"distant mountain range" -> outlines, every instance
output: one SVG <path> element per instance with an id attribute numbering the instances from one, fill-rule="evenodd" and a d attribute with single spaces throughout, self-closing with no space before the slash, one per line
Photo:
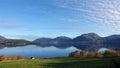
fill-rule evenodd
<path id="1" fill-rule="evenodd" d="M 5 47 L 5 46 L 9 47 L 16 46 L 23 46 L 33 44 L 37 44 L 37 45 L 41 43 L 30 41 L 29 41 L 22 39 L 8 39 L 2 36 L 0 36 L 0 47 Z"/>
<path id="2" fill-rule="evenodd" d="M 120 47 L 120 35 L 113 35 L 105 37 L 102 37 L 94 33 L 86 33 L 88 34 L 83 34 L 79 36 L 72 39 L 68 37 L 62 36 L 56 38 L 50 39 L 52 38 L 39 38 L 33 41 L 36 42 L 38 42 L 47 43 L 44 45 L 48 46 L 52 45 L 52 46 L 64 48 L 65 47 L 73 46 L 80 49 L 89 50 L 96 50 L 102 47 L 115 49 L 119 49 Z"/>
<path id="3" fill-rule="evenodd" d="M 120 35 L 113 35 L 105 37 L 102 37 L 94 33 L 86 33 L 88 34 L 83 34 L 77 37 L 73 38 L 74 39 L 64 36 L 57 37 L 52 39 L 53 38 L 39 38 L 33 41 L 29 41 L 22 39 L 8 39 L 2 36 L 0 36 L 0 47 L 5 46 L 23 46 L 32 44 L 37 45 L 43 47 L 54 46 L 60 48 L 64 48 L 71 47 L 71 46 L 75 47 L 79 49 L 88 50 L 96 50 L 100 48 L 105 48 L 103 47 L 107 48 L 116 49 L 120 49 Z"/>

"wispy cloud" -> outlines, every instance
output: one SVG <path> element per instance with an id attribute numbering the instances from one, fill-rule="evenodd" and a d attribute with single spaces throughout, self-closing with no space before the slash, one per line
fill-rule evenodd
<path id="1" fill-rule="evenodd" d="M 38 13 L 45 14 L 49 12 L 45 9 L 47 8 L 41 8 L 37 6 L 26 6 L 25 9 L 25 11 L 27 11 L 35 13 Z"/>
<path id="2" fill-rule="evenodd" d="M 26 24 L 19 24 L 21 23 L 18 24 L 16 20 L 8 19 L 0 19 L 0 29 L 5 29 L 9 30 L 14 29 L 19 29 L 27 27 L 27 26 L 24 25 Z"/>
<path id="3" fill-rule="evenodd" d="M 84 18 L 88 19 L 87 20 L 99 23 L 101 23 L 101 26 L 106 26 L 106 30 L 107 29 L 112 32 L 120 33 L 119 30 L 120 32 L 120 1 L 118 0 L 55 0 L 55 1 L 59 7 L 69 9 L 74 10 L 85 13 L 84 16 Z"/>
<path id="4" fill-rule="evenodd" d="M 14 20 L 4 19 L 0 19 L 0 23 L 4 23 L 15 22 Z"/>
<path id="5" fill-rule="evenodd" d="M 78 23 L 82 22 L 81 21 L 81 20 L 77 18 L 78 19 L 72 18 L 74 19 L 68 18 L 60 18 L 60 20 L 67 22 Z"/>
<path id="6" fill-rule="evenodd" d="M 55 28 L 61 30 L 70 31 L 73 30 L 71 31 L 78 30 L 82 30 L 84 28 L 80 27 L 63 27 L 59 28 Z"/>
<path id="7" fill-rule="evenodd" d="M 14 29 L 19 29 L 27 27 L 23 25 L 2 25 L 1 27 L 0 25 L 0 29 L 5 29 L 9 30 Z"/>

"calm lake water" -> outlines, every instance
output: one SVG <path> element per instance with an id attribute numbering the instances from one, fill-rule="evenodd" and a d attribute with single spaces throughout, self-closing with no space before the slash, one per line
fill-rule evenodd
<path id="1" fill-rule="evenodd" d="M 17 54 L 15 55 L 27 57 L 30 58 L 28 57 L 42 58 L 46 58 L 59 57 L 63 57 L 68 56 L 70 52 L 72 52 L 76 50 L 78 50 L 78 49 L 74 47 L 70 47 L 63 49 L 57 48 L 53 46 L 49 47 L 42 47 L 34 45 L 27 45 L 29 46 L 17 47 L 6 47 L 2 49 L 0 49 L 0 55 L 4 55 L 9 56 L 12 54 Z"/>

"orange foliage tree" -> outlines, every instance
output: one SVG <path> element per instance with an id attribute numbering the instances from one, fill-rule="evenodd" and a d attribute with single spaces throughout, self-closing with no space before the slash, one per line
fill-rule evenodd
<path id="1" fill-rule="evenodd" d="M 104 56 L 100 53 L 95 53 L 95 57 L 98 58 L 102 58 Z"/>
<path id="2" fill-rule="evenodd" d="M 13 55 L 10 56 L 10 60 L 17 60 L 17 56 L 13 54 Z"/>
<path id="3" fill-rule="evenodd" d="M 25 58 L 21 56 L 17 56 L 17 60 L 23 59 Z"/>
<path id="4" fill-rule="evenodd" d="M 7 56 L 3 55 L 1 56 L 0 57 L 0 61 L 4 61 L 8 60 Z"/>
<path id="5" fill-rule="evenodd" d="M 107 51 L 103 54 L 105 58 L 106 57 L 117 57 L 118 55 L 119 54 L 115 51 L 114 51 L 110 50 L 112 51 Z"/>

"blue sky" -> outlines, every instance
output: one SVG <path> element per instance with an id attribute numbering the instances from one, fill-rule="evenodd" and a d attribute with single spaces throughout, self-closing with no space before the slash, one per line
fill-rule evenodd
<path id="1" fill-rule="evenodd" d="M 120 1 L 118 0 L 0 0 L 0 35 L 10 38 L 20 38 L 29 40 L 33 40 L 40 37 L 49 37 L 53 38 L 59 36 L 67 36 L 72 38 L 78 36 L 82 34 L 87 33 L 93 32 L 98 34 L 101 36 L 107 36 L 113 34 L 120 34 L 120 28 L 119 30 L 120 24 Z"/>

